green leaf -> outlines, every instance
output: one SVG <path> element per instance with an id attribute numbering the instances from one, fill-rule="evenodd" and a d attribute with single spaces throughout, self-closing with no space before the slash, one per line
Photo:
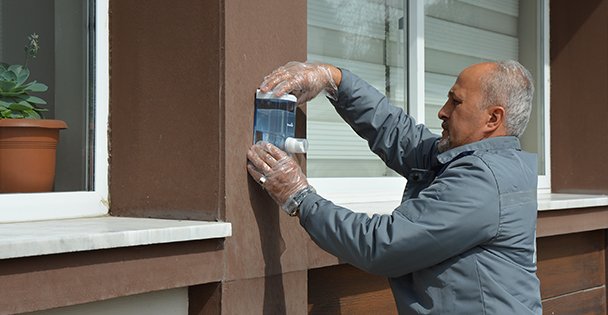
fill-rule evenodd
<path id="1" fill-rule="evenodd" d="M 21 102 L 19 103 L 14 103 L 10 105 L 9 106 L 10 109 L 14 111 L 18 111 L 33 110 L 34 108 L 33 106 L 25 102 Z"/>
<path id="2" fill-rule="evenodd" d="M 6 72 L 5 71 L 4 77 L 10 81 L 16 82 L 17 80 L 17 73 L 10 69 Z"/>
<path id="3" fill-rule="evenodd" d="M 34 110 L 25 110 L 23 111 L 25 118 L 32 119 L 41 119 L 42 117 Z"/>
<path id="4" fill-rule="evenodd" d="M 12 92 L 12 91 L 16 86 L 17 85 L 16 82 L 6 81 L 0 81 L 0 93 L 3 92 Z"/>
<path id="5" fill-rule="evenodd" d="M 29 69 L 25 68 L 22 67 L 20 71 L 17 74 L 17 80 L 16 80 L 18 85 L 22 85 L 28 78 L 30 74 L 30 73 Z"/>
<path id="6" fill-rule="evenodd" d="M 27 107 L 32 109 L 36 109 L 34 108 L 36 107 L 28 102 L 21 100 L 20 100 L 15 104 L 19 104 Z"/>
<path id="7" fill-rule="evenodd" d="M 10 104 L 14 103 L 18 103 L 20 100 L 18 98 L 14 97 L 0 97 L 0 101 L 2 101 Z"/>
<path id="8" fill-rule="evenodd" d="M 10 72 L 7 69 L 1 66 L 0 67 L 0 79 L 7 80 L 8 80 L 7 73 L 8 72 Z"/>
<path id="9" fill-rule="evenodd" d="M 32 81 L 24 86 L 24 87 L 26 91 L 35 92 L 44 92 L 48 90 L 48 86 L 44 85 L 46 84 L 35 82 L 37 81 Z"/>
<path id="10" fill-rule="evenodd" d="M 7 109 L 5 110 L 0 110 L 0 117 L 5 118 L 11 118 L 11 114 L 13 112 Z"/>
<path id="11" fill-rule="evenodd" d="M 6 107 L 10 105 L 11 103 L 15 103 L 14 102 L 12 99 L 6 98 L 0 98 L 0 106 L 2 107 Z"/>
<path id="12" fill-rule="evenodd" d="M 29 103 L 38 104 L 46 104 L 48 103 L 44 100 L 38 97 L 25 94 L 17 96 L 19 99 L 25 101 Z"/>
<path id="13" fill-rule="evenodd" d="M 24 67 L 18 64 L 13 64 L 8 67 L 8 70 L 14 72 L 16 74 L 22 70 L 23 68 Z"/>

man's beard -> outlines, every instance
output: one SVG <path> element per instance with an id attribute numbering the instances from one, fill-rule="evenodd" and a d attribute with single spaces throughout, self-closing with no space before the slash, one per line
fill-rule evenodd
<path id="1" fill-rule="evenodd" d="M 446 138 L 441 138 L 439 141 L 437 146 L 439 153 L 442 153 L 450 149 L 451 145 L 449 136 L 444 137 Z"/>

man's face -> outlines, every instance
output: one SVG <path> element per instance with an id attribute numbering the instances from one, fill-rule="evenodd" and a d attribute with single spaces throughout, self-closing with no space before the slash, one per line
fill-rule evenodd
<path id="1" fill-rule="evenodd" d="M 483 63 L 471 66 L 462 71 L 448 94 L 448 99 L 438 113 L 438 117 L 443 121 L 442 126 L 443 130 L 441 139 L 438 145 L 439 151 L 443 152 L 456 147 L 481 140 L 484 138 L 483 128 L 487 120 L 487 115 L 485 110 L 479 109 L 483 98 L 481 87 L 481 78 L 483 74 L 492 69 L 493 64 Z"/>

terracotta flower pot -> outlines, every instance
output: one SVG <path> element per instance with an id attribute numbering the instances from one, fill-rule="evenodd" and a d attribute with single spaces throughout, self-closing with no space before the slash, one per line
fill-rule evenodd
<path id="1" fill-rule="evenodd" d="M 56 149 L 59 138 L 59 131 L 68 127 L 64 121 L 58 120 L 6 119 L 0 119 L 0 193 L 47 192 L 53 189 L 55 173 Z"/>

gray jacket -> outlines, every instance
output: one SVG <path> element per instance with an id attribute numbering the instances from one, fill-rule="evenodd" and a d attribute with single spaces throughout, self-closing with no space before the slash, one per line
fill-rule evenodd
<path id="1" fill-rule="evenodd" d="M 360 136 L 367 140 L 372 151 L 382 158 L 387 165 L 408 179 L 401 205 L 390 215 L 366 215 L 337 206 L 315 193 L 305 198 L 300 208 L 300 222 L 319 246 L 346 262 L 371 273 L 388 277 L 400 314 L 541 314 L 539 281 L 536 276 L 535 247 L 537 171 L 536 155 L 521 151 L 517 137 L 496 137 L 465 145 L 439 154 L 437 150 L 438 136 L 432 134 L 423 125 L 419 125 L 400 108 L 390 105 L 385 97 L 371 86 L 348 71 L 342 70 L 343 75 L 335 107 L 338 112 Z"/>

